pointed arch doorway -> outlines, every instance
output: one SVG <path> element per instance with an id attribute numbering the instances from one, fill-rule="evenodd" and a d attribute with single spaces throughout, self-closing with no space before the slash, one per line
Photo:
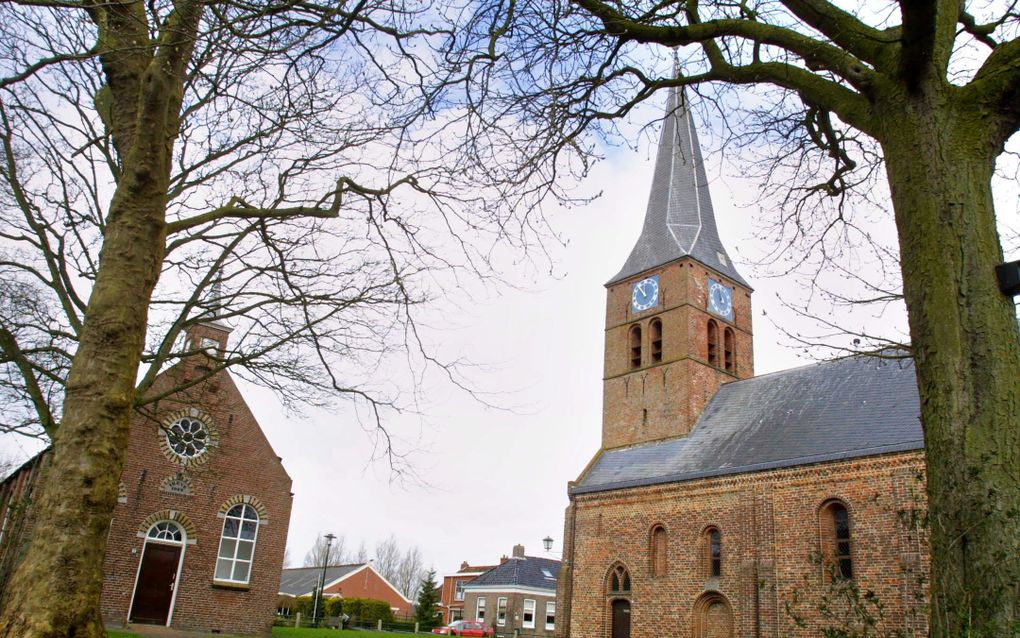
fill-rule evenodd
<path id="1" fill-rule="evenodd" d="M 611 638 L 630 638 L 631 612 L 631 606 L 629 601 L 625 599 L 617 599 L 612 601 L 612 613 Z"/>

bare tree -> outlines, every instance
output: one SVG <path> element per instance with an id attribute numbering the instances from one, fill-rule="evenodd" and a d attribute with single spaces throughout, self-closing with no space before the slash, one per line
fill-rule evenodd
<path id="1" fill-rule="evenodd" d="M 416 600 L 428 571 L 424 566 L 424 561 L 421 551 L 416 545 L 405 550 L 398 567 L 394 583 L 401 592 L 409 599 Z"/>
<path id="2" fill-rule="evenodd" d="M 458 12 L 412 3 L 311 4 L 298 2 L 250 3 L 241 0 L 160 2 L 11 0 L 0 3 L 0 370 L 0 428 L 51 439 L 54 453 L 36 504 L 36 533 L 3 598 L 0 636 L 104 636 L 99 610 L 103 555 L 133 408 L 145 412 L 162 396 L 152 390 L 156 375 L 195 350 L 181 338 L 190 325 L 215 317 L 235 328 L 229 350 L 216 353 L 210 374 L 227 367 L 274 390 L 288 405 L 325 404 L 344 396 L 357 401 L 385 456 L 400 462 L 381 421 L 388 409 L 399 409 L 397 384 L 369 384 L 364 373 L 400 353 L 414 380 L 433 366 L 455 384 L 460 377 L 430 352 L 411 313 L 448 271 L 486 272 L 496 244 L 527 246 L 541 220 L 523 204 L 544 187 L 497 171 L 462 152 L 472 135 L 454 101 L 460 98 L 442 54 Z"/>
<path id="3" fill-rule="evenodd" d="M 312 547 L 304 556 L 303 567 L 320 567 L 324 565 L 332 566 L 346 564 L 350 561 L 346 548 L 346 539 L 343 534 L 334 536 L 331 543 L 327 543 L 324 535 L 319 533 Z"/>
<path id="4" fill-rule="evenodd" d="M 373 560 L 373 566 L 376 571 L 391 583 L 396 584 L 397 580 L 398 572 L 402 556 L 400 548 L 394 535 L 390 535 L 388 538 L 376 545 Z"/>
<path id="5" fill-rule="evenodd" d="M 368 550 L 365 542 L 361 541 L 357 550 L 352 554 L 350 559 L 353 564 L 364 564 L 370 561 Z"/>
<path id="6" fill-rule="evenodd" d="M 1020 540 L 1020 454 L 1020 340 L 1013 303 L 999 292 L 993 267 L 1003 260 L 991 185 L 996 162 L 1020 124 L 1020 13 L 1013 2 L 893 1 L 852 5 L 815 0 L 643 2 L 518 0 L 483 3 L 460 37 L 474 81 L 469 92 L 490 135 L 486 143 L 506 147 L 493 137 L 512 140 L 519 152 L 515 166 L 585 167 L 596 153 L 584 133 L 613 134 L 615 121 L 667 86 L 712 88 L 737 140 L 761 148 L 789 195 L 776 212 L 785 235 L 824 251 L 855 219 L 844 197 L 886 175 L 898 238 L 898 255 L 925 432 L 932 553 L 931 624 L 933 636 L 997 636 L 1012 633 L 1020 619 L 1020 561 L 1014 560 Z M 678 56 L 677 73 L 671 70 L 673 50 Z M 727 88 L 745 86 L 738 96 Z"/>
<path id="7" fill-rule="evenodd" d="M 376 546 L 373 566 L 382 576 L 399 590 L 409 599 L 415 599 L 424 577 L 427 571 L 424 567 L 424 561 L 421 551 L 416 545 L 402 551 L 394 535 L 390 536 Z"/>

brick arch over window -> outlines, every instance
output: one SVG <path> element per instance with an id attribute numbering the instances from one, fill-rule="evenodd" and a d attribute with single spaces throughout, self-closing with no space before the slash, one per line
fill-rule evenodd
<path id="1" fill-rule="evenodd" d="M 652 363 L 660 363 L 663 359 L 663 333 L 662 322 L 659 318 L 651 319 L 649 324 L 650 336 L 650 358 Z"/>
<path id="2" fill-rule="evenodd" d="M 607 575 L 606 582 L 606 592 L 611 596 L 626 596 L 630 594 L 632 590 L 631 578 L 626 566 L 617 561 L 610 569 Z"/>
<path id="3" fill-rule="evenodd" d="M 157 523 L 161 521 L 173 521 L 179 524 L 184 530 L 187 537 L 187 544 L 195 544 L 197 534 L 196 529 L 190 518 L 178 511 L 174 510 L 166 509 L 151 514 L 144 519 L 140 525 L 136 534 L 139 538 L 145 538 L 150 528 Z"/>
<path id="4" fill-rule="evenodd" d="M 719 366 L 719 334 L 718 325 L 715 320 L 709 319 L 707 325 L 707 360 L 710 365 Z"/>
<path id="5" fill-rule="evenodd" d="M 702 530 L 701 539 L 702 570 L 706 578 L 720 577 L 722 575 L 723 559 L 723 539 L 722 534 L 718 526 L 714 525 L 708 525 Z"/>
<path id="6" fill-rule="evenodd" d="M 633 324 L 628 331 L 628 342 L 629 362 L 630 368 L 635 369 L 640 367 L 642 362 L 642 332 L 640 324 Z"/>
<path id="7" fill-rule="evenodd" d="M 724 369 L 728 372 L 734 372 L 736 368 L 735 334 L 731 328 L 727 327 L 724 330 L 724 338 L 723 359 Z"/>
<path id="8" fill-rule="evenodd" d="M 847 579 L 853 578 L 853 553 L 852 522 L 849 508 L 846 501 L 838 498 L 831 498 L 824 501 L 819 508 L 818 513 L 819 543 L 824 564 L 826 577 L 835 576 Z"/>
<path id="9" fill-rule="evenodd" d="M 668 572 L 668 533 L 663 524 L 656 524 L 651 528 L 649 542 L 650 571 L 653 577 L 658 577 L 665 576 Z"/>
<path id="10" fill-rule="evenodd" d="M 218 518 L 223 518 L 230 509 L 239 504 L 247 504 L 252 506 L 256 511 L 260 519 L 260 525 L 266 525 L 269 521 L 268 512 L 263 502 L 257 497 L 249 495 L 235 495 L 223 503 L 220 508 L 218 514 Z"/>
<path id="11" fill-rule="evenodd" d="M 735 634 L 733 624 L 734 615 L 728 600 L 720 592 L 710 591 L 703 594 L 694 604 L 692 621 L 693 633 L 693 638 L 732 638 Z"/>

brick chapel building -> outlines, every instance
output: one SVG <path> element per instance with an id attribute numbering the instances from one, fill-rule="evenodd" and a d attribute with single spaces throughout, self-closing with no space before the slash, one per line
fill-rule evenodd
<path id="1" fill-rule="evenodd" d="M 269 635 L 272 626 L 292 504 L 291 480 L 228 372 L 214 370 L 211 355 L 225 351 L 229 329 L 214 320 L 191 327 L 185 341 L 195 353 L 160 375 L 150 391 L 156 395 L 169 392 L 146 413 L 134 413 L 128 451 L 108 540 L 102 595 L 103 620 L 109 628 L 144 624 L 211 633 Z M 40 473 L 46 471 L 46 450 L 0 484 L 0 571 L 8 576 L 23 549 L 22 541 L 31 533 L 31 494 Z"/>
<path id="2" fill-rule="evenodd" d="M 909 359 L 851 357 L 756 377 L 753 372 L 751 288 L 732 264 L 719 237 L 696 133 L 684 96 L 674 88 L 670 93 L 643 230 L 622 270 L 607 283 L 602 447 L 569 488 L 562 570 L 559 575 L 557 635 L 566 638 L 702 638 L 818 636 L 823 627 L 858 629 L 865 615 L 879 630 L 925 636 L 928 557 L 925 534 L 917 523 L 925 508 L 923 441 L 914 369 Z"/>

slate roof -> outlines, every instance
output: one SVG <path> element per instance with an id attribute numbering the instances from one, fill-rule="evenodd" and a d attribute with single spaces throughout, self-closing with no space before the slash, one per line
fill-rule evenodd
<path id="1" fill-rule="evenodd" d="M 606 285 L 611 285 L 646 270 L 689 256 L 746 287 L 751 288 L 735 268 L 719 238 L 701 151 L 693 120 L 684 93 L 675 87 L 670 87 L 668 95 L 666 114 L 661 131 L 651 189 L 642 232 L 624 266 Z"/>
<path id="2" fill-rule="evenodd" d="M 527 556 L 523 558 L 512 557 L 502 564 L 479 576 L 464 586 L 468 588 L 481 587 L 528 587 L 555 590 L 558 574 L 562 563 L 558 560 Z M 547 577 L 546 572 L 552 576 Z"/>
<path id="3" fill-rule="evenodd" d="M 304 568 L 292 568 L 282 570 L 279 593 L 294 596 L 310 595 L 318 585 L 322 571 L 322 567 L 306 567 Z M 327 567 L 325 581 L 327 585 L 346 576 L 364 566 L 364 564 L 351 564 Z"/>
<path id="4" fill-rule="evenodd" d="M 603 452 L 570 490 L 576 494 L 681 481 L 904 451 L 924 449 L 914 365 L 910 359 L 885 359 L 861 356 L 835 360 L 725 384 L 717 391 L 688 436 Z"/>

